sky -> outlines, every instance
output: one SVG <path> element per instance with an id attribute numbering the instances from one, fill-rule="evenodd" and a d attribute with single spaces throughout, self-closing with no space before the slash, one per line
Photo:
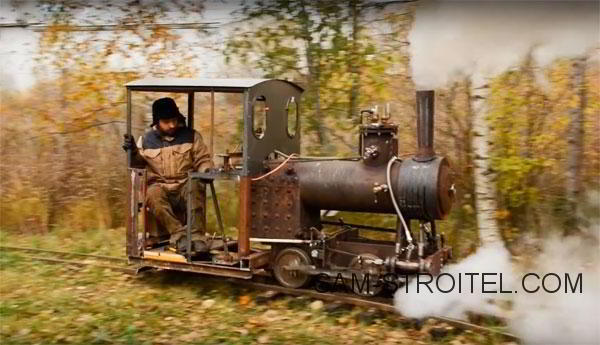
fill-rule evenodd
<path id="1" fill-rule="evenodd" d="M 513 1 L 497 2 L 487 1 L 478 3 L 474 1 L 422 1 L 418 3 L 414 25 L 409 36 L 412 73 L 413 80 L 419 88 L 434 88 L 441 87 L 458 78 L 470 76 L 476 85 L 481 85 L 487 79 L 516 66 L 530 53 L 538 66 L 546 66 L 559 58 L 573 58 L 591 54 L 600 47 L 600 10 L 598 1 Z"/>
<path id="2" fill-rule="evenodd" d="M 24 90 L 34 85 L 36 81 L 33 71 L 35 64 L 35 57 L 40 33 L 30 28 L 14 28 L 0 27 L 0 87 L 17 90 Z M 237 6 L 237 2 L 206 1 L 201 16 L 189 16 L 183 19 L 180 13 L 174 11 L 166 14 L 166 18 L 160 23 L 209 22 L 218 22 L 224 28 L 220 30 L 212 30 L 210 36 L 206 38 L 208 46 L 221 45 L 229 27 L 228 23 L 235 18 L 229 13 Z M 48 18 L 43 15 L 48 9 L 43 6 L 36 6 L 37 1 L 31 0 L 20 0 L 18 6 L 8 0 L 0 0 L 0 24 L 14 23 L 21 20 L 31 23 L 46 23 Z M 197 60 L 199 70 L 204 71 L 204 77 L 219 77 L 223 63 L 222 58 L 216 51 L 197 46 L 197 56 L 203 58 Z M 111 24 L 116 22 L 117 16 L 114 10 L 100 10 L 87 8 L 75 14 L 75 24 Z M 195 39 L 193 30 L 175 30 L 176 34 L 182 35 L 184 40 Z M 135 60 L 130 64 L 123 65 L 121 61 L 114 61 L 115 66 L 135 69 Z"/>
<path id="3" fill-rule="evenodd" d="M 542 64 L 551 63 L 556 57 L 573 57 L 589 51 L 589 47 L 598 47 L 600 9 L 597 1 L 495 1 L 481 0 L 461 1 L 455 0 L 435 1 L 421 0 L 417 5 L 417 13 L 413 29 L 409 37 L 413 79 L 418 87 L 433 88 L 441 87 L 458 76 L 467 75 L 482 78 L 489 77 L 519 63 L 527 52 L 532 51 L 536 59 Z M 239 1 L 226 1 L 206 0 L 203 13 L 184 16 L 178 11 L 169 11 L 160 22 L 166 23 L 205 22 L 218 22 L 218 29 L 211 30 L 211 35 L 202 37 L 202 44 L 193 44 L 196 67 L 203 74 L 198 77 L 261 77 L 260 71 L 225 66 L 223 58 L 218 51 L 233 26 L 231 22 L 237 19 L 230 13 L 239 7 Z M 0 27 L 0 88 L 23 90 L 33 86 L 36 80 L 33 71 L 38 41 L 40 33 L 29 28 L 12 28 Z M 48 5 L 40 5 L 34 0 L 0 0 L 0 25 L 21 21 L 47 23 Z M 119 17 L 114 8 L 86 8 L 73 13 L 77 24 L 114 24 Z M 133 59 L 126 61 L 110 58 L 116 70 L 139 70 L 140 60 Z M 175 30 L 185 41 L 199 42 L 193 30 Z M 157 0 L 140 0 L 146 4 Z M 121 0 L 106 0 L 115 4 Z"/>

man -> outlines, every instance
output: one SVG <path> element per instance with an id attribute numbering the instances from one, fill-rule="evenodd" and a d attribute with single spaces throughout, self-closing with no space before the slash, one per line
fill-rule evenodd
<path id="1" fill-rule="evenodd" d="M 198 132 L 185 126 L 185 119 L 172 98 L 167 97 L 156 100 L 152 107 L 152 129 L 144 135 L 139 150 L 131 135 L 125 135 L 123 148 L 133 150 L 134 164 L 144 164 L 147 169 L 147 184 L 146 203 L 157 220 L 170 234 L 170 247 L 180 252 L 185 250 L 186 229 L 183 223 L 176 215 L 175 209 L 186 210 L 188 194 L 186 189 L 187 175 L 188 171 L 199 171 L 204 172 L 213 168 L 213 163 L 207 148 Z M 200 232 L 204 233 L 205 229 L 192 229 L 196 232 L 192 237 L 196 251 L 203 251 L 207 249 Z M 192 201 L 192 213 L 204 206 L 204 187 L 199 194 L 193 192 Z"/>

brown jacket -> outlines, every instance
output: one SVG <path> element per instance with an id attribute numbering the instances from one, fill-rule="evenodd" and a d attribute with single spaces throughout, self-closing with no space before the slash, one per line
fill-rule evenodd
<path id="1" fill-rule="evenodd" d="M 137 159 L 146 165 L 148 176 L 148 185 L 159 183 L 163 184 L 170 190 L 175 190 L 182 186 L 187 179 L 187 173 L 190 171 L 198 171 L 202 172 L 214 166 L 210 156 L 209 150 L 203 142 L 202 137 L 199 132 L 185 127 L 181 127 L 174 137 L 164 137 L 159 134 L 158 130 L 154 129 L 146 133 L 141 141 L 141 146 L 138 142 L 139 152 Z"/>

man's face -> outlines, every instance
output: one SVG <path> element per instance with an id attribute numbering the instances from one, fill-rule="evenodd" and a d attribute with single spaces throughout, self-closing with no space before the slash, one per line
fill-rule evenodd
<path id="1" fill-rule="evenodd" d="M 167 135 L 172 136 L 176 133 L 178 126 L 178 121 L 177 117 L 173 117 L 175 118 L 165 119 L 160 119 L 158 125 L 159 130 L 163 133 Z"/>

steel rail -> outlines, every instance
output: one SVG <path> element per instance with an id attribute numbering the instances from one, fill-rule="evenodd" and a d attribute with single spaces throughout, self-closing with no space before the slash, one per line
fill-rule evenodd
<path id="1" fill-rule="evenodd" d="M 305 296 L 316 299 L 332 302 L 336 302 L 360 307 L 371 308 L 384 312 L 397 314 L 397 312 L 391 303 L 384 302 L 382 298 L 374 299 L 373 298 L 367 299 L 353 295 L 341 293 L 330 293 L 320 292 L 308 289 L 296 289 L 288 288 L 272 283 L 264 283 L 233 278 L 225 279 L 213 279 L 223 281 L 252 288 L 269 291 L 274 291 L 285 295 L 300 296 Z M 429 317 L 437 321 L 443 322 L 460 329 L 474 331 L 502 337 L 507 340 L 519 341 L 519 339 L 516 335 L 500 330 L 495 329 L 452 318 L 442 317 Z M 22 256 L 26 259 L 51 263 L 80 266 L 91 266 L 104 268 L 134 275 L 141 271 L 142 267 L 134 267 L 107 265 L 88 261 L 77 261 L 35 256 Z M 76 256 L 126 263 L 127 259 L 123 258 L 91 254 L 77 253 L 25 247 L 4 246 L 0 246 L 0 250 L 9 250 L 31 252 L 36 252 L 59 255 Z"/>
<path id="2" fill-rule="evenodd" d="M 37 248 L 28 247 L 6 246 L 0 246 L 0 250 L 18 251 L 33 252 L 53 254 L 58 255 L 71 256 L 75 256 L 91 258 L 117 262 L 122 262 L 127 263 L 127 258 L 92 254 L 83 253 L 69 252 L 53 250 Z"/>
<path id="3" fill-rule="evenodd" d="M 137 274 L 139 271 L 139 267 L 130 267 L 122 266 L 108 265 L 97 263 L 92 262 L 80 261 L 66 260 L 53 258 L 33 256 L 23 256 L 23 258 L 36 261 L 40 261 L 59 264 L 72 265 L 81 267 L 88 266 L 108 269 L 125 273 L 133 275 Z"/>

